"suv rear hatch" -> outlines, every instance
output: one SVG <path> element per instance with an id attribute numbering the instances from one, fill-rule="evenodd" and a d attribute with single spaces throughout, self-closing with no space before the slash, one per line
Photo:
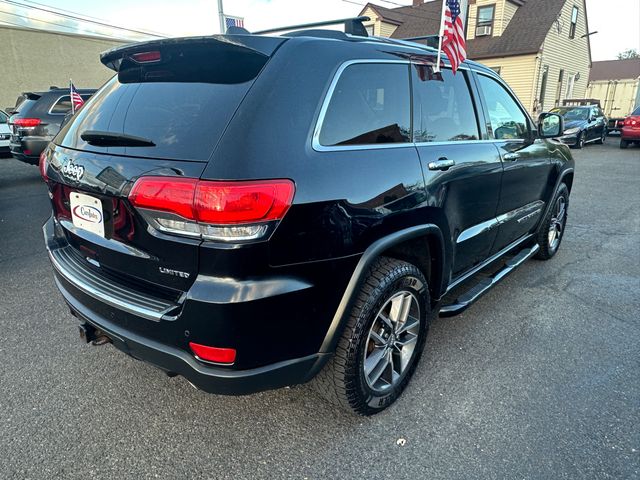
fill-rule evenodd
<path id="1" fill-rule="evenodd" d="M 136 209 L 128 197 L 134 184 L 141 176 L 171 178 L 199 178 L 229 122 L 259 73 L 282 40 L 274 38 L 225 37 L 220 36 L 155 41 L 118 48 L 104 53 L 100 61 L 117 72 L 83 107 L 54 140 L 55 146 L 47 151 L 42 169 L 49 181 L 54 212 L 63 230 L 73 254 L 89 268 L 119 278 L 128 285 L 143 290 L 151 287 L 160 294 L 164 291 L 168 297 L 178 296 L 192 284 L 198 272 L 198 252 L 201 241 L 198 236 L 176 236 L 152 227 L 143 209 Z M 181 192 L 172 189 L 171 200 Z"/>

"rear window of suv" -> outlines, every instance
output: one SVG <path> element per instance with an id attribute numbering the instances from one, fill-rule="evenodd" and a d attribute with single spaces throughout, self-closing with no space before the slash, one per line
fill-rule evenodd
<path id="1" fill-rule="evenodd" d="M 145 157 L 200 161 L 208 160 L 225 127 L 252 83 L 224 84 L 201 82 L 143 82 L 121 83 L 116 75 L 90 99 L 78 113 L 76 118 L 63 129 L 56 140 L 61 146 L 95 152 Z M 121 133 L 149 139 L 156 146 L 142 147 L 107 147 L 91 145 L 81 139 L 81 134 L 88 130 Z"/>

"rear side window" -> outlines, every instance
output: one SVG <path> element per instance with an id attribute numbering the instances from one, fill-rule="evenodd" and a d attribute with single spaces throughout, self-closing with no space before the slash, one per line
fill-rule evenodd
<path id="1" fill-rule="evenodd" d="M 71 111 L 72 107 L 70 97 L 71 96 L 67 95 L 59 98 L 56 102 L 51 108 L 49 113 L 54 114 L 59 114 L 64 115 Z M 82 99 L 86 102 L 90 95 L 81 95 Z"/>
<path id="2" fill-rule="evenodd" d="M 478 75 L 478 78 L 488 112 L 491 129 L 494 139 L 526 139 L 528 136 L 528 124 L 527 117 L 511 95 L 502 85 L 495 80 L 484 75 Z"/>
<path id="3" fill-rule="evenodd" d="M 467 79 L 464 71 L 459 71 L 457 75 L 453 75 L 450 69 L 444 69 L 439 73 L 434 73 L 431 66 L 423 65 L 414 65 L 413 81 L 414 89 L 414 137 L 416 142 L 428 142 L 474 140 L 479 140 L 479 132 L 475 109 L 471 97 Z"/>
<path id="4" fill-rule="evenodd" d="M 631 115 L 636 116 L 640 116 L 640 106 L 636 108 L 631 114 Z"/>
<path id="5" fill-rule="evenodd" d="M 410 105 L 409 66 L 405 64 L 364 63 L 350 65 L 342 73 L 336 85 L 326 111 L 319 136 L 320 144 L 324 146 L 359 145 L 401 143 L 410 142 Z"/>

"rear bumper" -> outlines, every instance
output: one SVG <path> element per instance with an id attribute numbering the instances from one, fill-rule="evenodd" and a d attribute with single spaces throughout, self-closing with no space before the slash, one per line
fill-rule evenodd
<path id="1" fill-rule="evenodd" d="M 38 164 L 40 155 L 45 149 L 50 142 L 50 138 L 40 137 L 28 137 L 18 138 L 16 142 L 16 137 L 12 137 L 10 148 L 11 155 L 16 159 L 20 161 L 34 165 Z"/>
<path id="2" fill-rule="evenodd" d="M 621 139 L 629 141 L 640 141 L 640 128 L 635 128 L 623 127 L 621 131 Z"/>
<path id="3" fill-rule="evenodd" d="M 205 392 L 233 395 L 248 394 L 307 382 L 320 370 L 330 355 L 310 348 L 302 355 L 291 355 L 292 351 L 299 351 L 299 344 L 313 340 L 313 330 L 327 330 L 306 324 L 302 326 L 311 338 L 302 338 L 300 333 L 286 339 L 282 345 L 290 345 L 289 350 L 278 345 L 281 358 L 276 358 L 272 355 L 264 362 L 252 357 L 255 367 L 217 366 L 197 360 L 188 348 L 188 340 L 200 342 L 198 335 L 211 335 L 210 345 L 219 340 L 222 346 L 236 346 L 236 343 L 226 343 L 236 335 L 239 342 L 245 342 L 238 352 L 254 351 L 259 353 L 262 345 L 270 345 L 280 341 L 283 333 L 282 327 L 272 322 L 265 306 L 274 304 L 268 302 L 289 302 L 296 306 L 308 301 L 308 296 L 300 296 L 300 292 L 306 295 L 311 286 L 287 284 L 291 291 L 280 290 L 273 299 L 251 300 L 224 306 L 240 312 L 240 316 L 222 318 L 215 305 L 198 299 L 198 282 L 185 296 L 183 305 L 153 303 L 151 298 L 134 292 L 127 298 L 116 284 L 101 283 L 97 273 L 87 270 L 84 277 L 78 265 L 64 258 L 61 251 L 68 247 L 59 234 L 60 226 L 51 217 L 43 227 L 46 246 L 54 268 L 56 284 L 73 314 L 81 320 L 104 333 L 112 342 L 115 347 L 137 359 L 150 363 L 167 372 L 180 375 Z M 262 331 L 259 338 L 247 339 L 242 322 L 247 322 L 255 330 L 255 319 L 267 322 L 275 337 L 267 337 Z M 287 312 L 295 323 L 301 323 L 293 312 Z M 271 279 L 269 287 L 275 292 L 277 288 Z M 122 304 L 122 298 L 131 300 L 127 306 Z M 323 337 L 319 336 L 314 342 L 319 346 Z M 281 317 L 283 311 L 280 307 L 275 313 Z M 144 315 L 135 309 L 145 309 Z M 294 323 L 288 323 L 287 333 Z"/>

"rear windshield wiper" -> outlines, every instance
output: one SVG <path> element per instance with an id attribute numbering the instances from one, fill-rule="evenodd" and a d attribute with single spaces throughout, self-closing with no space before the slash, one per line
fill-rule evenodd
<path id="1" fill-rule="evenodd" d="M 122 133 L 87 130 L 80 135 L 82 139 L 91 145 L 98 146 L 112 146 L 135 147 L 150 147 L 155 146 L 155 143 L 148 139 Z"/>

